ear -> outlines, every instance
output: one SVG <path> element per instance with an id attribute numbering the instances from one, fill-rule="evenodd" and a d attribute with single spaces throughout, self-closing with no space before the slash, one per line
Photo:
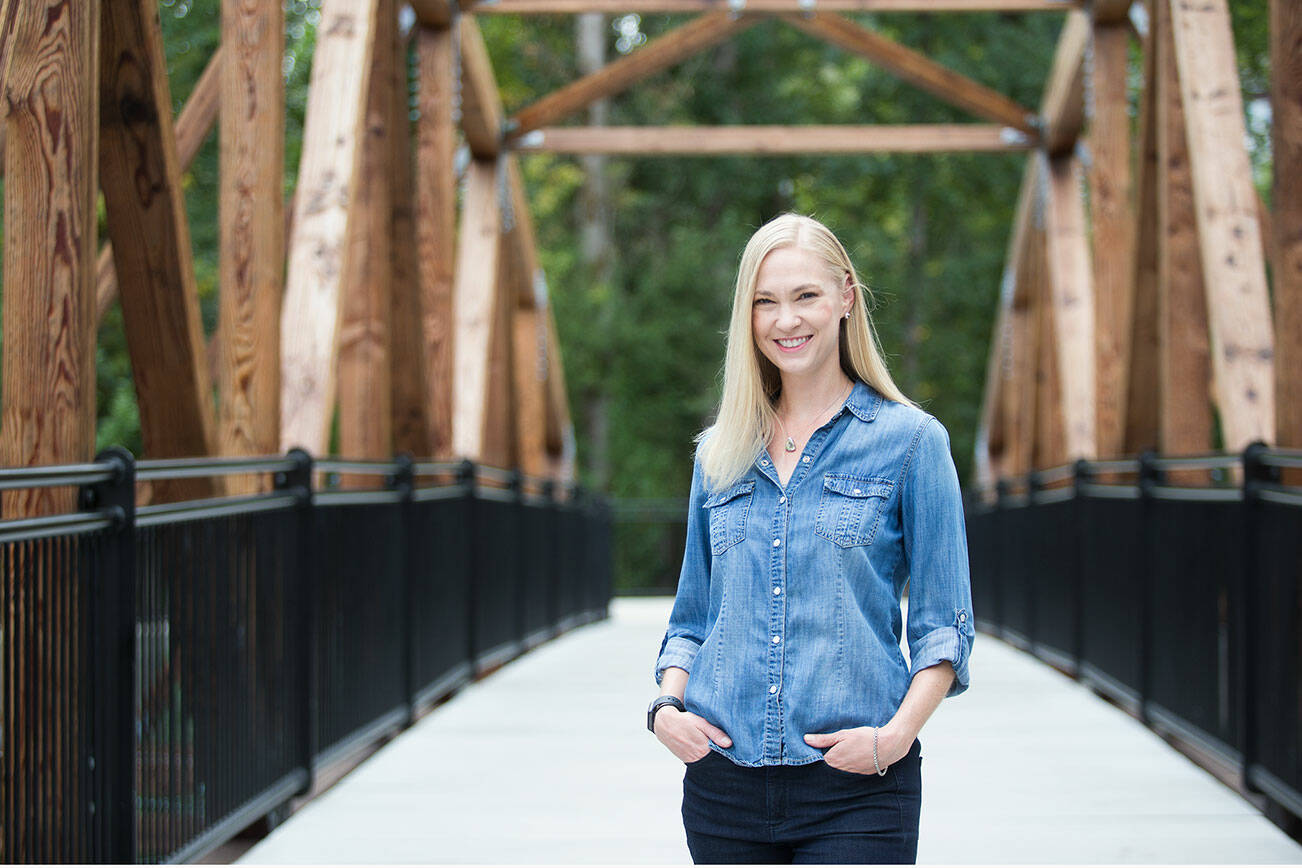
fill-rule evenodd
<path id="1" fill-rule="evenodd" d="M 843 301 L 847 306 L 846 310 L 852 310 L 856 294 L 854 288 L 854 284 L 848 271 L 844 275 L 841 291 Z"/>

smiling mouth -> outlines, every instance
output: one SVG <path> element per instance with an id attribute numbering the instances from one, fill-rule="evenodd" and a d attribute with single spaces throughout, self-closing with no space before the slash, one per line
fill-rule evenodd
<path id="1" fill-rule="evenodd" d="M 788 350 L 798 349 L 806 344 L 811 338 L 809 335 L 800 337 L 787 339 L 777 339 L 775 342 L 782 348 Z"/>

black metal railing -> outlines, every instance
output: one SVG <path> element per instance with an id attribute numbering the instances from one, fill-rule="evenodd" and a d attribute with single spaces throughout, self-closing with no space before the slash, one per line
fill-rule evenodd
<path id="1" fill-rule="evenodd" d="M 0 470 L 0 490 L 77 485 L 80 511 L 46 518 L 0 521 L 0 800 L 0 859 L 9 862 L 156 862 L 192 860 L 312 787 L 315 771 L 409 724 L 416 713 L 475 676 L 568 628 L 605 616 L 610 595 L 609 514 L 603 500 L 539 480 L 472 464 L 314 460 L 302 451 L 265 459 L 140 462 L 116 448 L 86 466 Z M 258 493 L 136 508 L 136 483 L 254 474 L 271 481 Z"/>
<path id="2" fill-rule="evenodd" d="M 979 626 L 1069 672 L 1222 768 L 1237 769 L 1246 792 L 1261 794 L 1297 821 L 1302 812 L 1302 485 L 1283 485 L 1283 473 L 1302 468 L 1302 450 L 1271 450 L 1258 442 L 1239 455 L 1159 456 L 1150 452 L 1131 460 L 1088 462 L 1036 471 L 1022 478 L 1000 480 L 992 497 L 970 496 L 967 513 L 974 604 Z"/>

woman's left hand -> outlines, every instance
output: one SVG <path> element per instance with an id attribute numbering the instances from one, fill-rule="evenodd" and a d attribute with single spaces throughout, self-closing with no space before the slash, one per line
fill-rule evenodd
<path id="1" fill-rule="evenodd" d="M 827 748 L 823 759 L 830 765 L 840 770 L 864 774 L 877 774 L 873 755 L 874 727 L 866 726 L 840 730 L 830 733 L 813 733 L 804 735 L 806 743 L 815 748 Z M 877 764 L 883 771 L 890 765 L 907 755 L 915 738 L 888 725 L 877 728 Z"/>

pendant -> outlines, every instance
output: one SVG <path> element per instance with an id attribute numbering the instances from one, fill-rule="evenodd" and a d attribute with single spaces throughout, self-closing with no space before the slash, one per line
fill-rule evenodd
<path id="1" fill-rule="evenodd" d="M 788 436 L 785 443 L 785 452 L 792 452 L 796 451 L 796 445 L 792 438 Z"/>

